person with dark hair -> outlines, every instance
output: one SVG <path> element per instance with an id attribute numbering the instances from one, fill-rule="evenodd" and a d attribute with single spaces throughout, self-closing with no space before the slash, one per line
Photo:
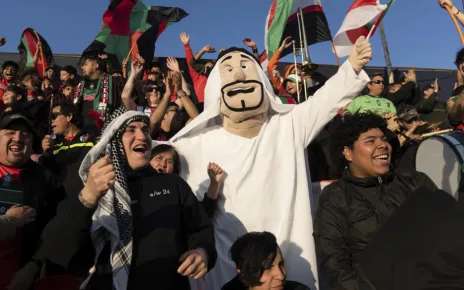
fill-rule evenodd
<path id="1" fill-rule="evenodd" d="M 119 107 L 104 125 L 101 138 L 83 160 L 79 173 L 85 185 L 79 195 L 71 196 L 63 202 L 56 217 L 49 225 L 43 234 L 46 257 L 52 262 L 63 267 L 67 267 L 75 255 L 89 239 L 89 232 L 94 242 L 95 250 L 95 267 L 82 287 L 86 289 L 130 289 L 134 290 L 147 289 L 148 285 L 153 285 L 157 289 L 189 289 L 188 277 L 199 279 L 214 267 L 217 254 L 215 248 L 214 227 L 186 182 L 178 176 L 158 173 L 149 164 L 151 145 L 149 118 L 141 112 L 129 111 Z"/>
<path id="2" fill-rule="evenodd" d="M 78 108 L 84 119 L 84 131 L 93 136 L 97 137 L 106 118 L 114 109 L 119 107 L 121 103 L 121 95 L 123 84 L 122 78 L 112 76 L 108 73 L 105 60 L 98 56 L 87 56 L 81 68 L 83 72 L 83 80 L 78 84 L 74 95 L 73 102 Z"/>
<path id="3" fill-rule="evenodd" d="M 54 106 L 52 110 L 52 121 L 51 125 L 52 135 L 46 135 L 42 141 L 42 147 L 43 151 L 42 155 L 39 159 L 39 163 L 43 165 L 59 176 L 63 184 L 68 195 L 77 195 L 84 186 L 81 180 L 77 178 L 80 165 L 85 156 L 94 145 L 94 141 L 87 133 L 82 130 L 83 119 L 75 105 L 71 104 L 62 104 Z"/>
<path id="4" fill-rule="evenodd" d="M 21 87 L 13 85 L 10 85 L 5 89 L 3 97 L 3 102 L 5 105 L 5 111 L 11 110 L 12 109 L 17 106 L 21 103 L 25 102 L 27 94 L 25 90 Z"/>
<path id="5" fill-rule="evenodd" d="M 5 61 L 2 65 L 2 72 L 0 80 L 0 99 L 1 101 L 5 90 L 9 85 L 14 85 L 17 80 L 19 68 L 19 66 L 16 62 L 12 61 Z"/>
<path id="6" fill-rule="evenodd" d="M 64 66 L 60 71 L 60 79 L 62 82 L 63 83 L 70 79 L 74 79 L 77 75 L 77 71 L 75 67 L 71 66 Z"/>
<path id="7" fill-rule="evenodd" d="M 392 148 L 386 139 L 385 133 L 388 129 L 386 123 L 383 118 L 371 112 L 346 116 L 339 126 L 339 131 L 333 136 L 338 138 L 336 154 L 347 166 L 341 179 L 325 187 L 320 198 L 314 222 L 314 235 L 317 257 L 323 274 L 332 288 L 337 289 L 363 289 L 358 287 L 359 279 L 357 269 L 359 258 L 363 250 L 370 241 L 372 236 L 389 217 L 391 213 L 407 200 L 416 189 L 421 186 L 426 186 L 434 190 L 436 187 L 432 180 L 424 174 L 416 171 L 397 173 L 390 170 L 390 164 Z"/>
<path id="8" fill-rule="evenodd" d="M 222 290 L 269 290 L 273 289 L 292 290 L 309 290 L 310 288 L 298 282 L 286 280 L 286 270 L 282 253 L 275 236 L 269 232 L 250 232 L 237 239 L 231 247 L 230 252 L 231 259 L 235 263 L 237 271 L 237 276 L 222 287 Z"/>
<path id="9" fill-rule="evenodd" d="M 150 164 L 154 169 L 160 173 L 174 174 L 179 175 L 181 168 L 179 155 L 175 148 L 167 144 L 160 144 L 152 149 L 150 159 Z M 220 190 L 223 181 L 224 173 L 221 167 L 215 163 L 209 162 L 207 168 L 210 183 L 202 201 L 202 204 L 209 217 L 213 216 L 216 209 Z"/>
<path id="10" fill-rule="evenodd" d="M 66 197 L 64 190 L 57 178 L 47 169 L 31 160 L 31 153 L 40 149 L 40 139 L 32 123 L 22 112 L 16 111 L 2 113 L 0 121 L 0 215 L 3 222 L 5 221 L 4 213 L 10 217 L 9 221 L 13 223 L 14 227 L 9 239 L 0 240 L 0 289 L 29 289 L 43 262 L 43 258 L 39 249 L 41 234 L 44 227 L 55 215 L 57 204 Z"/>
<path id="11" fill-rule="evenodd" d="M 387 93 L 385 94 L 385 98 L 389 100 L 397 107 L 402 104 L 406 104 L 415 105 L 422 99 L 422 93 L 420 88 L 417 83 L 416 72 L 414 68 L 410 68 L 408 72 L 403 75 L 395 85 L 393 90 L 389 89 Z"/>
<path id="12" fill-rule="evenodd" d="M 391 101 L 387 99 L 382 97 L 384 90 L 384 79 L 383 74 L 379 73 L 375 73 L 370 76 L 370 81 L 367 85 L 368 93 L 367 95 L 359 96 L 354 99 L 346 109 L 345 113 L 355 114 L 359 113 L 372 112 L 381 115 L 392 114 L 396 114 L 396 109 L 394 105 Z"/>

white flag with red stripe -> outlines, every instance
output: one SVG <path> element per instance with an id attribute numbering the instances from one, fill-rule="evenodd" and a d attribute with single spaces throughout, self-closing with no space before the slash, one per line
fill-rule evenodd
<path id="1" fill-rule="evenodd" d="M 356 41 L 361 36 L 367 36 L 375 23 L 376 25 L 372 34 L 375 33 L 375 30 L 387 10 L 392 4 L 393 0 L 390 0 L 388 4 L 380 4 L 378 0 L 355 0 L 355 1 L 350 8 L 342 24 L 340 29 L 335 36 L 333 41 L 335 46 L 336 52 L 339 57 L 347 57 L 351 54 L 352 47 Z"/>

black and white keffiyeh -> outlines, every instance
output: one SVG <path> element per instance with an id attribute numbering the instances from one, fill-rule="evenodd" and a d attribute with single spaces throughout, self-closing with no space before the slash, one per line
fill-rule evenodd
<path id="1" fill-rule="evenodd" d="M 114 187 L 110 189 L 104 197 L 100 199 L 98 206 L 93 216 L 93 221 L 91 229 L 92 240 L 96 251 L 95 263 L 107 242 L 110 242 L 111 248 L 111 254 L 110 261 L 113 273 L 113 287 L 117 290 L 123 290 L 127 289 L 130 268 L 132 257 L 132 233 L 133 227 L 132 223 L 131 202 L 127 184 L 126 171 L 128 166 L 122 142 L 122 135 L 129 124 L 136 121 L 144 122 L 149 125 L 149 119 L 145 113 L 134 111 L 128 111 L 123 108 L 118 108 L 107 121 L 102 129 L 102 134 L 98 142 L 88 153 L 84 159 L 79 170 L 79 174 L 85 185 L 90 167 L 98 160 L 106 155 L 110 155 L 116 174 Z M 96 268 L 92 267 L 90 274 L 81 287 L 85 287 Z"/>

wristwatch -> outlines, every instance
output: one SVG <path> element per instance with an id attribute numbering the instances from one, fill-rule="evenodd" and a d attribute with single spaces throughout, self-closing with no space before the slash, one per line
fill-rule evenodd
<path id="1" fill-rule="evenodd" d="M 179 91 L 177 92 L 177 96 L 180 100 L 181 98 L 186 96 L 186 93 L 183 91 Z"/>

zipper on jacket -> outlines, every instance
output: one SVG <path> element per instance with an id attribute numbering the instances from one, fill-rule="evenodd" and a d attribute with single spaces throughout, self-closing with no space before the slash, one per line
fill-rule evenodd
<path id="1" fill-rule="evenodd" d="M 383 182 L 382 178 L 379 176 L 378 175 L 378 180 L 379 184 L 382 184 Z"/>

